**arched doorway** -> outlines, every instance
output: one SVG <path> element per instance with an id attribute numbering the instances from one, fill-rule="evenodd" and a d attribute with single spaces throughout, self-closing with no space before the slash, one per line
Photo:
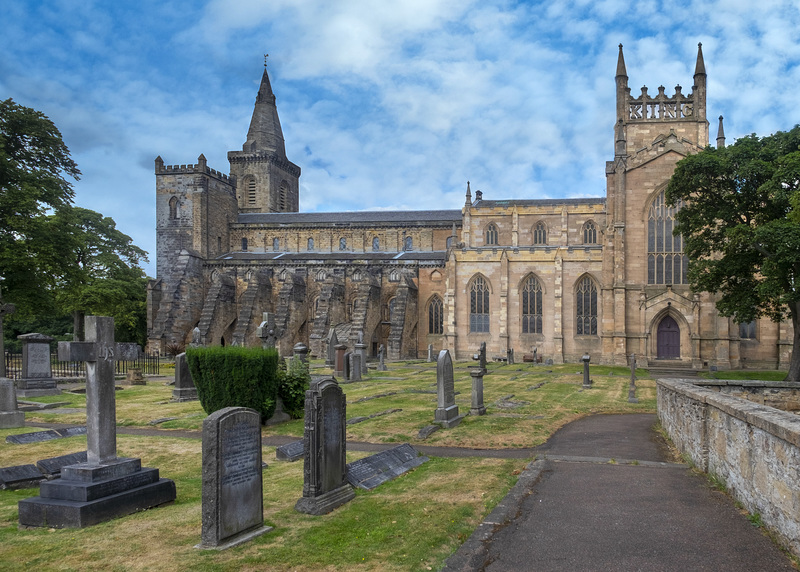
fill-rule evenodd
<path id="1" fill-rule="evenodd" d="M 675 359 L 680 358 L 680 329 L 675 319 L 668 315 L 660 321 L 657 331 L 657 359 Z"/>

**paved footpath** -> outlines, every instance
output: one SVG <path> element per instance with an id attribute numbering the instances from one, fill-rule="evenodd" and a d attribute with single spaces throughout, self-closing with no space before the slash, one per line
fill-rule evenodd
<path id="1" fill-rule="evenodd" d="M 795 570 L 788 558 L 738 511 L 729 497 L 711 488 L 705 477 L 693 474 L 686 465 L 668 462 L 664 442 L 653 430 L 655 414 L 599 415 L 581 419 L 562 428 L 544 445 L 538 448 L 538 457 L 522 475 L 518 484 L 464 545 L 447 562 L 444 570 L 519 571 L 694 571 L 698 570 L 738 572 Z"/>

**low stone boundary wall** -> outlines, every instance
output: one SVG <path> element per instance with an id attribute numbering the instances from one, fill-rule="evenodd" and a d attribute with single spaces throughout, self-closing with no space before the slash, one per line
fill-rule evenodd
<path id="1" fill-rule="evenodd" d="M 657 405 L 659 418 L 664 429 L 680 452 L 687 456 L 698 468 L 723 480 L 730 494 L 752 513 L 758 513 L 763 523 L 780 537 L 785 546 L 796 555 L 800 555 L 800 416 L 748 401 L 698 385 L 691 380 L 679 379 L 657 379 Z"/>
<path id="2" fill-rule="evenodd" d="M 800 382 L 771 381 L 729 380 L 713 380 L 692 380 L 692 384 L 699 387 L 704 387 L 722 393 L 728 394 L 785 411 L 795 412 L 800 410 Z"/>

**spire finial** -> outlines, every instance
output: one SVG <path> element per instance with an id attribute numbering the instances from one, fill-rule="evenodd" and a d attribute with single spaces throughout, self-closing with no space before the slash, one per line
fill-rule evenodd
<path id="1" fill-rule="evenodd" d="M 267 67 L 267 59 L 269 56 L 269 54 L 264 54 L 264 64 L 265 70 Z"/>
<path id="2" fill-rule="evenodd" d="M 695 75 L 702 74 L 706 74 L 702 49 L 702 43 L 698 42 L 698 48 L 697 59 L 696 64 Z"/>
<path id="3" fill-rule="evenodd" d="M 720 114 L 719 119 L 718 132 L 716 140 L 717 144 L 717 148 L 725 148 L 725 138 L 723 124 L 723 116 Z"/>

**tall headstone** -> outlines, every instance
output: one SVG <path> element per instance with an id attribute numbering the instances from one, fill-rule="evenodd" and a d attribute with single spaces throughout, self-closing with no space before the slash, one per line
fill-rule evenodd
<path id="1" fill-rule="evenodd" d="M 195 326 L 192 331 L 192 340 L 189 347 L 202 347 L 203 343 L 202 342 L 202 335 L 200 330 L 198 326 Z"/>
<path id="2" fill-rule="evenodd" d="M 514 360 L 514 352 L 513 348 L 508 348 L 507 351 L 507 364 L 510 365 L 514 365 L 515 361 Z"/>
<path id="3" fill-rule="evenodd" d="M 192 378 L 188 365 L 185 352 L 176 356 L 175 361 L 175 381 L 172 396 L 172 401 L 181 402 L 198 400 L 197 390 Z"/>
<path id="4" fill-rule="evenodd" d="M 428 357 L 427 361 L 429 362 L 433 362 L 434 360 L 433 348 L 433 344 L 429 344 L 428 347 Z"/>
<path id="5" fill-rule="evenodd" d="M 335 358 L 336 352 L 335 348 L 338 344 L 338 337 L 335 328 L 331 328 L 327 339 L 326 356 L 326 360 L 325 365 L 332 368 L 335 364 Z"/>
<path id="6" fill-rule="evenodd" d="M 454 378 L 452 360 L 448 350 L 441 350 L 438 357 L 437 364 L 437 402 L 438 406 L 435 412 L 435 422 L 441 425 L 445 428 L 452 428 L 459 424 L 463 416 L 459 416 L 458 406 L 455 403 L 455 397 Z"/>
<path id="7" fill-rule="evenodd" d="M 52 374 L 50 350 L 50 343 L 54 338 L 38 333 L 31 333 L 18 336 L 18 339 L 22 341 L 22 369 L 21 376 L 16 382 L 18 397 L 35 397 L 49 395 L 57 395 L 62 392 L 57 387 L 57 383 Z"/>
<path id="8" fill-rule="evenodd" d="M 361 355 L 352 351 L 349 355 L 349 381 L 361 381 L 362 379 Z"/>
<path id="9" fill-rule="evenodd" d="M 240 544 L 269 531 L 271 527 L 264 526 L 263 513 L 261 428 L 260 415 L 256 410 L 240 407 L 229 407 L 214 412 L 203 421 L 202 452 L 202 530 L 200 548 L 221 550 Z"/>
<path id="10" fill-rule="evenodd" d="M 295 509 L 300 512 L 322 516 L 354 498 L 354 491 L 347 481 L 346 454 L 346 397 L 334 379 L 313 380 L 310 389 L 306 391 L 304 447 L 305 451 L 303 496 L 296 502 Z"/>
<path id="11" fill-rule="evenodd" d="M 14 381 L 10 379 L 0 377 L 0 429 L 24 427 L 25 421 L 24 412 L 19 410 L 18 407 L 15 388 Z"/>
<path id="12" fill-rule="evenodd" d="M 256 334 L 262 341 L 262 349 L 274 348 L 277 340 L 274 314 L 265 311 L 262 315 L 262 323 L 257 327 Z"/>
<path id="13" fill-rule="evenodd" d="M 39 496 L 19 501 L 19 520 L 21 525 L 60 528 L 81 528 L 173 501 L 176 497 L 174 481 L 159 478 L 158 468 L 141 468 L 141 461 L 137 458 L 118 458 L 116 454 L 116 426 L 114 364 L 115 359 L 136 359 L 140 348 L 135 344 L 114 343 L 114 321 L 111 317 L 86 316 L 86 342 L 59 342 L 59 360 L 86 362 L 87 378 L 86 388 L 87 430 L 87 462 L 63 467 L 61 478 L 42 483 Z"/>
<path id="14" fill-rule="evenodd" d="M 630 365 L 630 382 L 628 396 L 628 402 L 633 403 L 639 403 L 638 399 L 636 396 L 636 383 L 635 385 L 636 377 L 635 371 L 636 369 L 636 357 L 635 353 L 631 354 Z"/>
<path id="15" fill-rule="evenodd" d="M 485 376 L 487 372 L 486 345 L 485 341 L 481 343 L 479 353 L 479 366 Z"/>
<path id="16" fill-rule="evenodd" d="M 5 315 L 14 313 L 16 308 L 14 304 L 3 303 L 1 290 L 0 293 L 0 378 L 6 378 L 4 341 L 3 324 Z"/>
<path id="17" fill-rule="evenodd" d="M 378 355 L 379 359 L 378 371 L 387 371 L 387 368 L 385 364 L 385 348 L 383 344 L 380 344 Z"/>
<path id="18" fill-rule="evenodd" d="M 355 351 L 354 353 L 358 355 L 360 364 L 359 364 L 361 376 L 368 375 L 367 361 L 366 346 L 363 341 L 363 333 L 359 331 L 359 340 L 355 347 Z"/>
<path id="19" fill-rule="evenodd" d="M 592 387 L 592 381 L 590 378 L 589 369 L 590 355 L 587 353 L 582 356 L 582 360 L 584 365 L 583 370 L 583 388 L 587 389 Z"/>
<path id="20" fill-rule="evenodd" d="M 472 378 L 472 385 L 471 402 L 470 415 L 486 415 L 486 408 L 484 404 L 483 391 L 483 372 L 479 369 L 473 369 L 469 371 Z"/>
<path id="21" fill-rule="evenodd" d="M 345 378 L 345 373 L 346 363 L 345 354 L 347 346 L 343 344 L 339 344 L 335 346 L 335 354 L 334 377 Z"/>

